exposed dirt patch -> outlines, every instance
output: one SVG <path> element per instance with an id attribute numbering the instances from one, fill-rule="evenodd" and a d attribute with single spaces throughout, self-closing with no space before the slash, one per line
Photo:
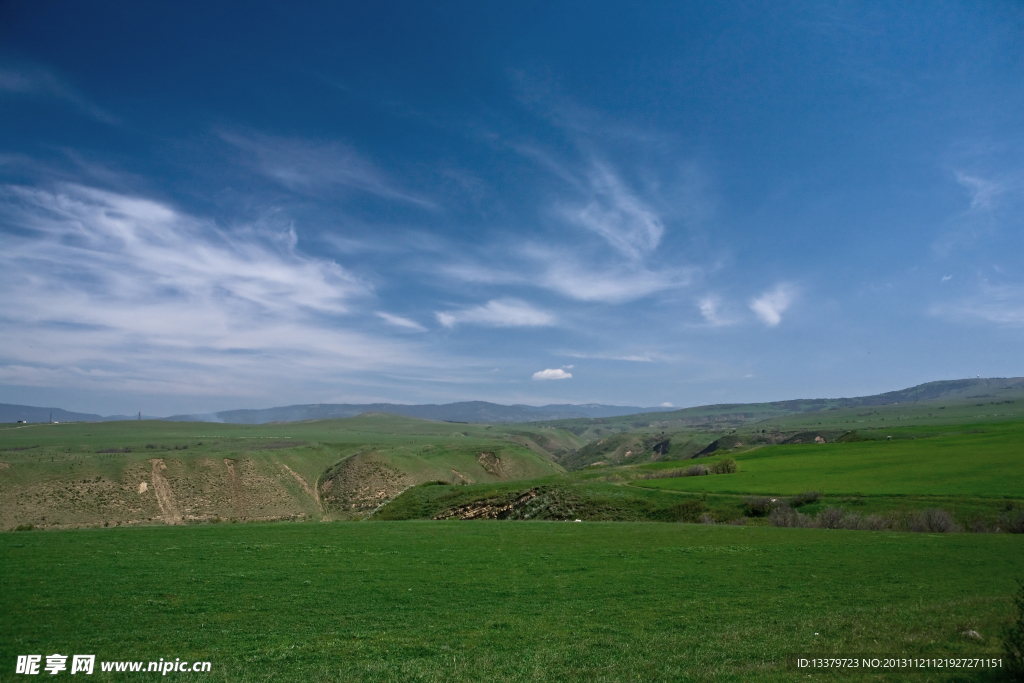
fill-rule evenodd
<path id="1" fill-rule="evenodd" d="M 120 478 L 112 479 L 107 477 L 68 471 L 61 480 L 46 479 L 20 483 L 0 482 L 0 528 L 7 529 L 31 523 L 35 528 L 70 528 L 106 524 L 110 526 L 160 522 L 162 517 L 154 494 L 138 495 L 136 482 L 150 477 L 150 463 L 143 461 L 127 466 Z"/>
<path id="2" fill-rule="evenodd" d="M 453 475 L 452 484 L 470 484 L 475 483 L 473 479 L 465 475 L 459 471 L 453 468 L 449 468 Z"/>
<path id="3" fill-rule="evenodd" d="M 0 530 L 30 524 L 37 528 L 65 528 L 151 524 L 182 524 L 236 520 L 297 519 L 317 515 L 310 493 L 298 490 L 292 475 L 271 459 L 239 457 L 226 464 L 220 457 L 148 458 L 126 463 L 120 471 L 97 471 L 76 458 L 69 459 L 66 470 L 56 473 L 57 478 L 21 482 L 14 476 L 21 466 L 0 471 Z"/>
<path id="4" fill-rule="evenodd" d="M 235 467 L 235 461 L 226 457 L 223 461 L 226 467 L 228 473 L 231 496 L 231 505 L 235 512 L 237 517 L 244 519 L 246 516 L 246 508 L 244 498 L 241 494 L 241 485 Z"/>
<path id="5" fill-rule="evenodd" d="M 448 510 L 434 517 L 435 520 L 456 519 L 464 520 L 481 519 L 504 519 L 508 517 L 519 508 L 529 502 L 538 495 L 538 489 L 532 489 L 510 502 L 500 502 L 491 500 L 479 501 Z"/>
<path id="6" fill-rule="evenodd" d="M 321 478 L 319 489 L 319 497 L 324 511 L 334 511 L 348 515 L 358 516 L 370 513 L 383 503 L 393 498 L 415 482 L 409 475 L 397 469 L 377 453 L 369 452 L 354 455 L 333 466 Z"/>
<path id="7" fill-rule="evenodd" d="M 172 525 L 182 524 L 182 518 L 177 506 L 173 493 L 168 482 L 163 473 L 167 469 L 163 459 L 155 458 L 151 460 L 152 466 L 152 477 L 155 494 L 160 508 L 161 514 L 165 522 Z"/>
<path id="8" fill-rule="evenodd" d="M 8 463 L 0 462 L 0 469 L 10 469 L 10 465 Z"/>
<path id="9" fill-rule="evenodd" d="M 480 453 L 477 459 L 486 472 L 492 475 L 503 479 L 507 478 L 502 466 L 502 462 L 494 452 L 485 451 Z"/>

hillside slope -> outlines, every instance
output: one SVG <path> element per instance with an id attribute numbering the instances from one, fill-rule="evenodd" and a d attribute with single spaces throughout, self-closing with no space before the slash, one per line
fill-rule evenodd
<path id="1" fill-rule="evenodd" d="M 0 429 L 0 530 L 22 526 L 49 527 L 290 519 L 338 519 L 364 516 L 409 486 L 431 480 L 463 483 L 508 481 L 544 477 L 564 471 L 540 443 L 556 450 L 579 445 L 572 435 L 548 429 L 517 429 L 515 435 L 495 427 L 432 422 L 388 415 L 369 415 L 352 419 L 260 426 L 172 423 L 157 421 L 29 425 Z"/>

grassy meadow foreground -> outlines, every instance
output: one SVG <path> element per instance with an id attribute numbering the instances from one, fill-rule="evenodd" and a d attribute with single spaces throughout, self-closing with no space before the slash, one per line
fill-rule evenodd
<path id="1" fill-rule="evenodd" d="M 248 681 L 613 681 L 640 680 L 807 681 L 807 674 L 786 669 L 786 653 L 866 653 L 999 656 L 998 628 L 1010 617 L 1014 577 L 1024 573 L 1023 537 L 1005 534 L 910 534 L 647 523 L 506 522 L 426 522 L 230 524 L 37 532 L 0 535 L 0 559 L 6 575 L 0 598 L 0 660 L 11 666 L 18 653 L 92 653 L 100 660 L 155 660 L 161 657 L 212 661 L 213 674 L 174 674 L 178 679 Z M 1001 680 L 982 672 L 904 672 L 876 675 L 813 674 L 811 680 Z M 97 672 L 97 681 L 119 676 Z"/>

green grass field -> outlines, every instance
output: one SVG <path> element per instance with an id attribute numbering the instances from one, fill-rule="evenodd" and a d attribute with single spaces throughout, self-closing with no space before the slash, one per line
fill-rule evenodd
<path id="1" fill-rule="evenodd" d="M 965 425 L 954 434 L 911 439 L 914 430 L 905 430 L 900 440 L 769 446 L 733 456 L 741 468 L 737 474 L 659 479 L 634 482 L 638 486 L 671 490 L 790 495 L 814 489 L 829 494 L 900 495 L 930 495 L 1013 498 L 1024 498 L 1024 422 Z M 934 428 L 920 428 L 922 432 L 934 433 Z M 708 464 L 718 461 L 720 456 L 706 460 Z M 669 467 L 664 462 L 656 467 Z"/>
<path id="2" fill-rule="evenodd" d="M 0 535 L 0 561 L 6 572 L 0 597 L 0 659 L 11 676 L 16 654 L 96 653 L 98 660 L 155 660 L 161 657 L 213 661 L 213 674 L 171 674 L 185 680 L 301 681 L 804 681 L 807 674 L 786 669 L 786 653 L 864 653 L 999 656 L 998 628 L 1009 618 L 1013 578 L 1024 574 L 1024 538 L 1010 535 L 926 535 L 643 523 L 493 522 L 368 522 L 360 523 L 288 523 L 37 532 Z M 853 680 L 997 680 L 977 674 L 903 674 Z M 851 679 L 819 673 L 816 680 Z M 96 681 L 118 677 L 97 672 Z M 962 635 L 977 630 L 982 641 Z"/>

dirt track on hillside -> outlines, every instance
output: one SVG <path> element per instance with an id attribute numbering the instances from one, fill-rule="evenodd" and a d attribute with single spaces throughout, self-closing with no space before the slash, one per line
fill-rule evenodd
<path id="1" fill-rule="evenodd" d="M 163 475 L 163 470 L 167 469 L 162 459 L 155 458 L 151 460 L 153 485 L 157 500 L 164 520 L 167 524 L 174 525 L 183 524 L 182 519 L 168 481 Z"/>
<path id="2" fill-rule="evenodd" d="M 305 492 L 313 498 L 322 513 L 323 509 L 318 492 L 315 488 L 311 488 L 308 484 L 299 474 L 283 463 L 281 463 L 282 467 L 296 479 Z"/>

